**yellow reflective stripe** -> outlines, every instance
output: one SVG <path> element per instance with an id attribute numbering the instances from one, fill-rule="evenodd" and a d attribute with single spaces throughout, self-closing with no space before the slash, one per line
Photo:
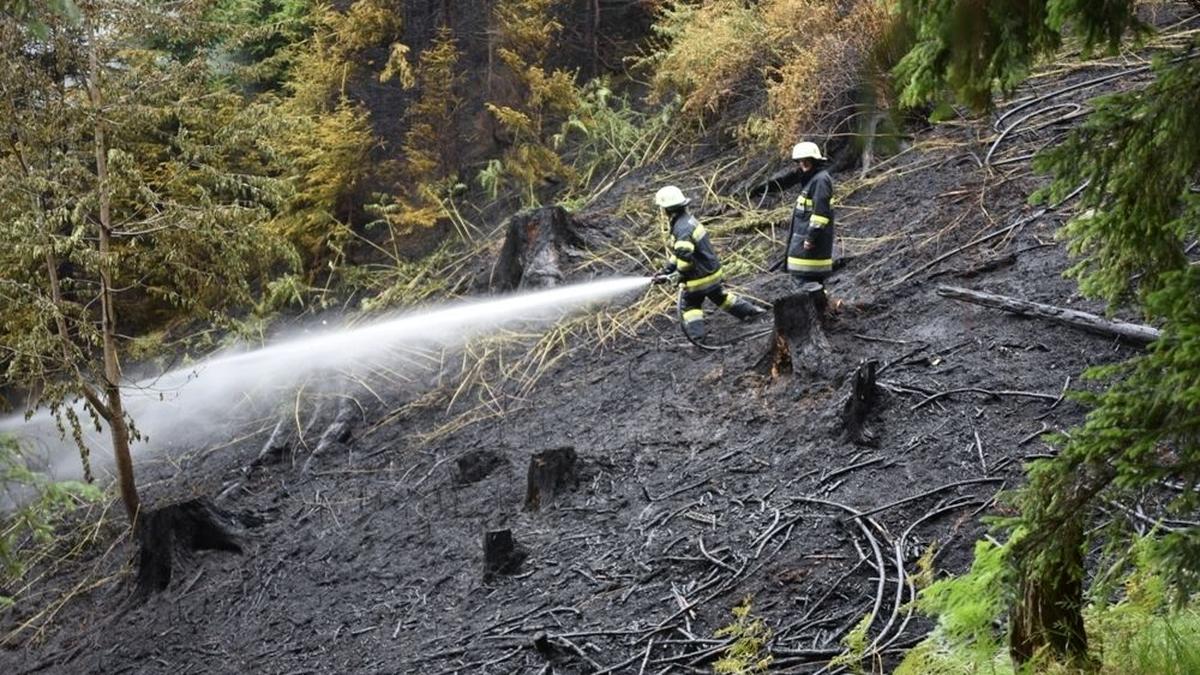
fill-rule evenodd
<path id="1" fill-rule="evenodd" d="M 704 313 L 702 309 L 693 309 L 684 311 L 682 316 L 685 323 L 690 323 L 702 319 Z"/>
<path id="2" fill-rule="evenodd" d="M 813 200 L 802 195 L 798 198 L 796 203 L 797 207 L 812 207 L 814 204 Z"/>
<path id="3" fill-rule="evenodd" d="M 788 257 L 788 268 L 811 269 L 827 269 L 832 267 L 832 259 L 812 259 L 792 257 Z"/>
<path id="4" fill-rule="evenodd" d="M 732 293 L 728 293 L 725 300 L 720 304 L 720 309 L 729 309 L 737 301 L 737 297 Z"/>
<path id="5" fill-rule="evenodd" d="M 719 270 L 711 274 L 701 278 L 687 281 L 684 284 L 685 288 L 690 290 L 707 286 L 719 281 L 723 275 L 723 270 Z"/>
<path id="6" fill-rule="evenodd" d="M 707 235 L 707 229 L 702 225 L 698 224 L 694 229 L 691 235 L 691 239 L 696 242 L 699 242 L 703 237 Z"/>
<path id="7" fill-rule="evenodd" d="M 814 214 L 810 218 L 810 222 L 813 226 L 820 227 L 826 225 L 830 222 L 830 218 Z"/>
<path id="8" fill-rule="evenodd" d="M 677 267 L 679 271 L 685 271 L 689 270 L 694 266 L 693 262 L 679 259 L 681 260 L 677 260 Z"/>
<path id="9" fill-rule="evenodd" d="M 690 253 L 695 250 L 695 246 L 692 242 L 684 240 L 679 240 L 674 243 L 674 249 L 677 254 Z"/>
<path id="10" fill-rule="evenodd" d="M 668 264 L 671 265 L 677 265 L 678 261 L 677 257 L 674 255 L 670 255 L 668 258 Z"/>

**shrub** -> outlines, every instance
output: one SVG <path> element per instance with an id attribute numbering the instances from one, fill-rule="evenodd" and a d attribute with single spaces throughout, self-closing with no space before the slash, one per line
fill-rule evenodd
<path id="1" fill-rule="evenodd" d="M 23 577 L 37 554 L 37 548 L 53 544 L 55 535 L 55 528 L 69 511 L 87 502 L 99 500 L 102 493 L 96 486 L 74 481 L 57 482 L 29 468 L 16 443 L 10 439 L 0 437 L 0 485 L 5 493 L 0 505 L 6 510 L 0 521 L 0 609 L 12 603 L 16 585 Z"/>

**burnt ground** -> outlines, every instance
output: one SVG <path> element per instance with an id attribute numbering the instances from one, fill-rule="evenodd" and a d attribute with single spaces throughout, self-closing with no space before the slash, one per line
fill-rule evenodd
<path id="1" fill-rule="evenodd" d="M 183 566 L 167 591 L 138 606 L 128 603 L 130 545 L 115 523 L 101 530 L 86 551 L 3 614 L 5 633 L 32 618 L 27 628 L 8 637 L 0 668 L 13 673 L 322 673 L 326 672 L 475 673 L 707 672 L 730 638 L 714 636 L 745 597 L 773 631 L 774 672 L 817 672 L 842 651 L 841 640 L 864 616 L 871 615 L 868 637 L 886 669 L 931 626 L 906 608 L 919 556 L 933 545 L 938 572 L 963 571 L 999 489 L 1020 484 L 1025 460 L 1053 451 L 1038 435 L 1078 423 L 1084 412 L 1062 394 L 1088 366 L 1113 362 L 1133 352 L 1110 339 L 939 298 L 935 285 L 947 283 L 1095 311 L 1061 275 L 1068 262 L 1053 235 L 1066 214 L 1051 212 L 1030 221 L 1026 198 L 1039 184 L 1022 161 L 980 167 L 995 132 L 964 122 L 920 134 L 911 149 L 881 167 L 839 206 L 840 234 L 854 258 L 828 285 L 841 304 L 826 330 L 832 346 L 823 377 L 764 375 L 753 367 L 766 350 L 769 338 L 720 314 L 709 321 L 715 337 L 754 334 L 719 352 L 698 351 L 683 340 L 668 314 L 602 347 L 579 342 L 506 414 L 447 429 L 446 406 L 400 406 L 422 396 L 419 388 L 363 398 L 343 443 L 335 440 L 305 473 L 305 445 L 249 471 L 272 426 L 269 419 L 223 448 L 141 466 L 149 501 L 219 494 L 221 508 L 245 515 L 244 554 L 200 554 Z M 881 404 L 871 421 L 875 443 L 860 446 L 841 439 L 840 412 L 854 366 L 863 358 L 880 361 Z M 537 511 L 524 510 L 530 456 L 557 447 L 574 448 L 579 480 Z M 507 527 L 528 554 L 517 571 L 483 579 L 483 533 Z M 1033 128 L 1070 109 L 1059 109 L 1011 134 L 991 159 L 1000 163 L 1052 141 L 1071 121 Z M 789 279 L 767 273 L 733 280 L 754 297 L 772 299 L 791 292 Z M 1098 66 L 1030 84 L 1023 96 L 1108 72 Z M 305 437 L 310 448 L 335 416 L 326 407 Z M 1015 223 L 1019 226 L 928 266 L 936 258 Z M 1070 93 L 1077 102 L 1098 92 L 1093 88 Z M 727 237 L 717 242 L 725 250 L 742 242 Z"/>

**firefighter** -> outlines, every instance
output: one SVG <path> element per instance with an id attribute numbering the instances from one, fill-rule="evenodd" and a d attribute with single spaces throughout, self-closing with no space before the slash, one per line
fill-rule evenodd
<path id="1" fill-rule="evenodd" d="M 833 182 L 828 172 L 823 168 L 826 162 L 817 144 L 805 141 L 794 146 L 792 157 L 799 165 L 804 186 L 794 208 L 786 253 L 787 259 L 787 270 L 798 284 L 815 281 L 823 282 L 833 271 L 834 216 L 831 203 L 833 194 Z"/>
<path id="2" fill-rule="evenodd" d="M 766 311 L 746 300 L 724 290 L 721 264 L 713 248 L 705 227 L 688 212 L 687 206 L 690 201 L 677 186 L 665 186 L 656 193 L 654 203 L 665 212 L 668 223 L 668 242 L 670 249 L 668 264 L 654 279 L 655 283 L 673 283 L 680 286 L 679 307 L 684 333 L 693 340 L 702 341 L 705 336 L 703 301 L 707 298 L 740 320 L 749 321 Z"/>

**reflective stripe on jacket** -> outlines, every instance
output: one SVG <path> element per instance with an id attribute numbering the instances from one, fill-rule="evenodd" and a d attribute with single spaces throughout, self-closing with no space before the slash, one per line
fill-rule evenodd
<path id="1" fill-rule="evenodd" d="M 787 254 L 787 268 L 789 272 L 826 274 L 832 271 L 832 262 L 834 235 L 834 217 L 832 208 L 833 182 L 827 171 L 819 169 L 807 183 L 797 200 L 792 218 L 790 244 Z M 812 243 L 812 249 L 804 249 L 805 241 Z"/>
<path id="2" fill-rule="evenodd" d="M 680 272 L 683 282 L 683 287 L 688 290 L 698 290 L 710 287 L 721 281 L 723 275 L 720 262 L 713 248 L 705 227 L 686 211 L 673 216 L 670 226 L 670 239 L 671 253 L 667 270 Z"/>

